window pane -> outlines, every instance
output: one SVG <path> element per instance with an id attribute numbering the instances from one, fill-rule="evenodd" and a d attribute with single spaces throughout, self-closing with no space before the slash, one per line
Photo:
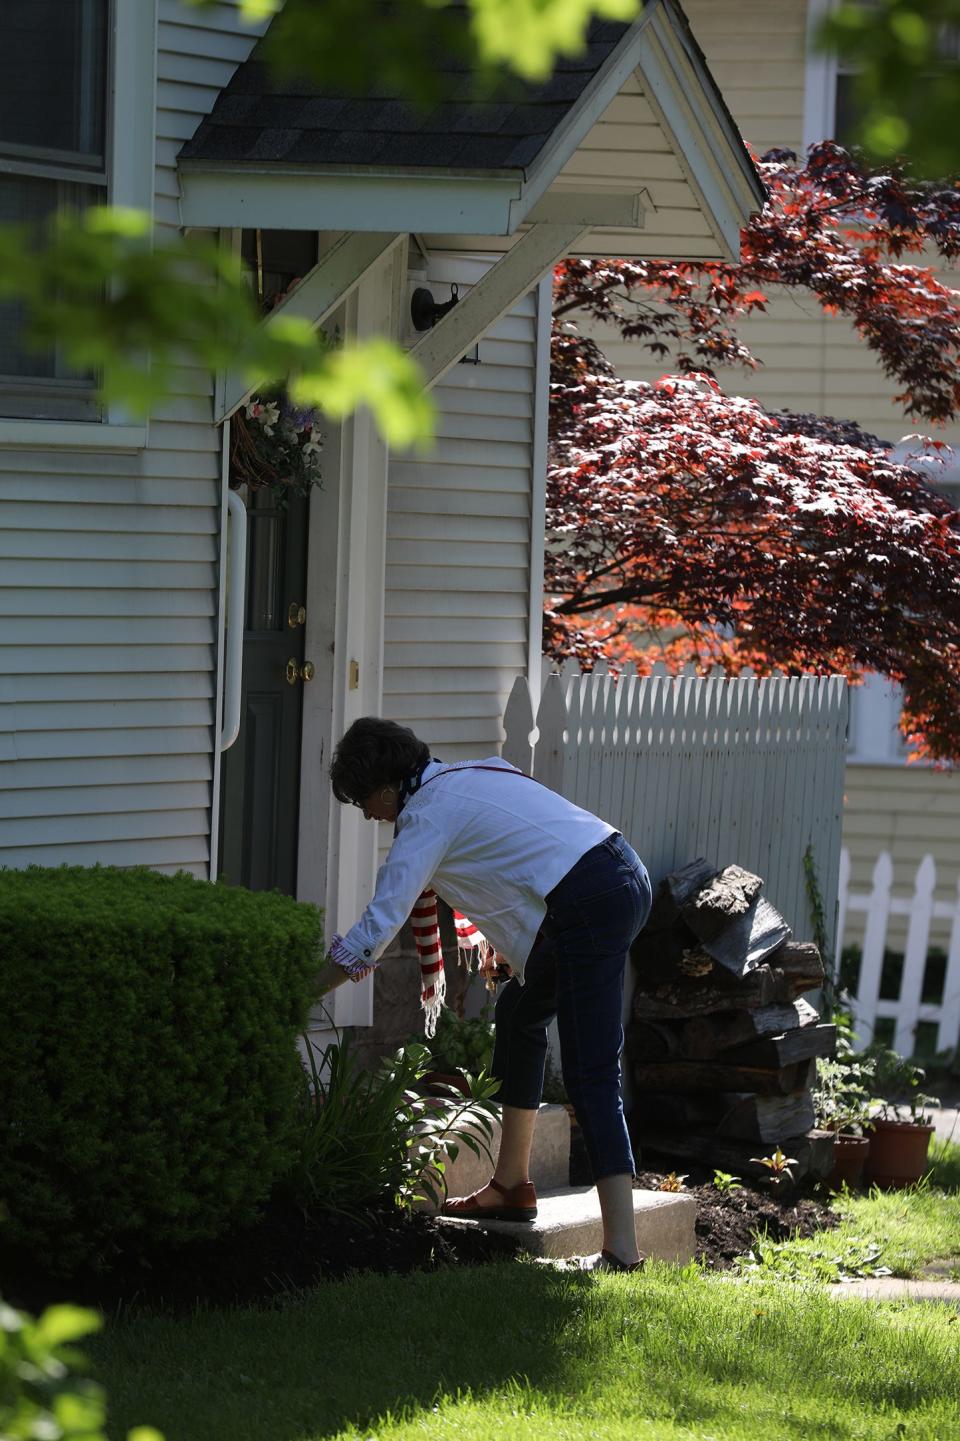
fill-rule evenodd
<path id="1" fill-rule="evenodd" d="M 833 138 L 846 147 L 854 143 L 856 128 L 860 119 L 860 110 L 856 102 L 855 92 L 856 76 L 850 73 L 841 73 L 837 75 L 836 90 L 836 101 L 834 134 Z"/>
<path id="2" fill-rule="evenodd" d="M 93 378 L 69 369 L 55 347 L 39 352 L 27 347 L 23 340 L 25 321 L 23 306 L 17 301 L 0 302 L 0 415 L 23 417 L 95 418 L 98 412 L 92 396 Z M 0 175 L 0 224 L 39 224 L 57 209 L 79 209 L 103 199 L 103 192 L 95 187 L 15 175 Z"/>
<path id="3" fill-rule="evenodd" d="M 101 167 L 105 164 L 105 96 L 107 16 L 108 0 L 4 0 L 0 9 L 3 25 L 3 43 L 0 49 L 0 149 L 9 154 L 44 154 L 85 165 Z"/>

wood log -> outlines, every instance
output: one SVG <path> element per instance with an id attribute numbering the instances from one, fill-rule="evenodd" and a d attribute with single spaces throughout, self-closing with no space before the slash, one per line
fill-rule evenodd
<path id="1" fill-rule="evenodd" d="M 636 1090 L 661 1092 L 732 1091 L 769 1095 L 784 1095 L 810 1085 L 812 1062 L 804 1061 L 778 1069 L 730 1065 L 715 1061 L 705 1062 L 669 1060 L 661 1063 L 634 1062 L 631 1071 Z"/>
<path id="2" fill-rule="evenodd" d="M 676 979 L 704 977 L 714 969 L 715 962 L 700 946 L 695 936 L 681 921 L 666 930 L 644 929 L 631 945 L 631 960 L 635 970 L 645 985 L 659 984 Z"/>
<path id="3" fill-rule="evenodd" d="M 703 942 L 712 941 L 728 930 L 732 922 L 746 915 L 759 897 L 763 882 L 761 878 L 736 865 L 726 867 L 681 901 L 674 890 L 682 916 L 686 923 Z"/>
<path id="4" fill-rule="evenodd" d="M 790 1004 L 715 1013 L 694 1018 L 684 1024 L 680 1031 L 680 1048 L 687 1059 L 710 1059 L 733 1048 L 745 1045 L 767 1036 L 776 1036 L 791 1030 L 816 1024 L 819 1018 L 816 1010 L 805 1001 L 798 1000 Z"/>
<path id="5" fill-rule="evenodd" d="M 699 858 L 669 875 L 660 883 L 646 927 L 655 931 L 668 929 L 680 919 L 682 910 L 692 897 L 708 885 L 719 873 L 719 869 L 703 858 Z"/>
<path id="6" fill-rule="evenodd" d="M 644 1062 L 657 1062 L 681 1057 L 683 1053 L 679 1027 L 663 1022 L 635 1020 L 627 1026 L 625 1040 L 625 1053 L 629 1059 Z"/>
<path id="7" fill-rule="evenodd" d="M 738 977 L 746 975 L 758 966 L 791 937 L 791 930 L 782 915 L 761 895 L 751 905 L 744 914 L 736 917 L 720 932 L 710 938 L 701 937 L 703 947 L 722 966 Z M 693 931 L 698 934 L 698 923 L 687 911 L 684 916 Z"/>
<path id="8" fill-rule="evenodd" d="M 755 1159 L 771 1152 L 753 1141 L 721 1136 L 705 1131 L 679 1131 L 649 1128 L 631 1114 L 631 1133 L 636 1150 L 641 1153 L 638 1163 L 642 1169 L 642 1152 L 653 1151 L 665 1157 L 691 1161 L 721 1169 L 741 1177 L 766 1177 L 770 1172 Z M 795 1181 L 805 1176 L 825 1177 L 833 1167 L 834 1133 L 812 1130 L 802 1134 L 784 1138 L 779 1142 L 785 1154 L 797 1160 L 792 1169 Z"/>
<path id="9" fill-rule="evenodd" d="M 633 1013 L 639 1019 L 662 1020 L 680 1020 L 700 1015 L 743 1008 L 756 1008 L 789 1003 L 804 992 L 815 989 L 822 983 L 824 972 L 818 950 L 814 944 L 789 942 L 778 949 L 767 962 L 739 980 L 715 967 L 707 977 L 699 979 L 679 979 L 647 987 L 638 977 L 633 1000 Z"/>
<path id="10" fill-rule="evenodd" d="M 739 1095 L 735 1098 L 728 1095 L 724 1099 L 732 1102 L 716 1124 L 715 1130 L 718 1135 L 776 1143 L 785 1135 L 795 1135 L 803 1133 L 814 1126 L 815 1117 L 812 1099 L 808 1090 L 799 1090 L 784 1096 Z"/>
<path id="11" fill-rule="evenodd" d="M 644 1093 L 637 1103 L 634 1115 L 643 1118 L 646 1125 L 661 1130 L 666 1127 L 709 1132 L 717 1135 L 775 1143 L 780 1137 L 805 1131 L 814 1124 L 813 1102 L 808 1091 L 800 1089 L 785 1096 L 760 1096 L 748 1093 Z"/>
<path id="12" fill-rule="evenodd" d="M 797 1000 L 788 1006 L 762 1006 L 755 1010 L 722 1010 L 709 1016 L 695 1016 L 679 1029 L 680 1048 L 689 1061 L 709 1061 L 721 1052 L 759 1040 L 765 1036 L 777 1036 L 799 1027 L 816 1025 L 819 1016 L 806 1000 Z"/>
<path id="13" fill-rule="evenodd" d="M 768 1037 L 723 1053 L 723 1059 L 732 1063 L 753 1066 L 781 1067 L 811 1058 L 833 1056 L 836 1048 L 836 1026 L 828 1024 L 818 1024 Z"/>

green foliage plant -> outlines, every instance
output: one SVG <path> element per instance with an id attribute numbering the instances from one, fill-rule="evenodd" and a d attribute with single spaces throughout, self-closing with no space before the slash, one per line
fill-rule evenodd
<path id="1" fill-rule="evenodd" d="M 120 1250 L 128 1255 L 219 1237 L 252 1220 L 295 1155 L 294 1117 L 301 1073 L 295 1038 L 304 1025 L 323 951 L 321 912 L 276 893 L 257 893 L 142 869 L 60 867 L 0 871 L 0 1016 L 0 1131 L 5 1146 L 0 1176 L 0 1239 L 64 1275 L 81 1266 L 108 1267 Z"/>
<path id="2" fill-rule="evenodd" d="M 486 87 L 505 74 L 536 82 L 548 78 L 559 56 L 583 53 L 588 25 L 594 17 L 632 22 L 642 9 L 642 0 L 468 0 L 464 7 L 456 0 L 409 0 L 394 8 L 369 0 L 242 0 L 241 13 L 250 24 L 274 16 L 266 52 L 269 63 L 278 71 L 359 92 L 376 76 L 380 84 L 424 105 L 448 98 L 443 68 L 436 65 L 437 47 L 441 46 Z M 202 8 L 215 0 L 187 0 Z"/>
<path id="3" fill-rule="evenodd" d="M 844 1057 L 839 1059 L 818 1058 L 816 1069 L 816 1081 L 812 1093 L 817 1127 L 824 1130 L 831 1130 L 836 1134 L 861 1135 L 871 1127 L 874 1106 L 870 1084 L 875 1069 L 871 1058 L 855 1060 Z"/>
<path id="4" fill-rule="evenodd" d="M 101 1329 L 98 1314 L 69 1305 L 50 1306 L 37 1320 L 0 1302 L 0 1436 L 5 1441 L 106 1441 L 104 1390 L 82 1373 L 83 1359 L 71 1344 Z M 129 1431 L 127 1441 L 164 1441 L 160 1433 L 151 1427 L 139 1426 Z"/>
<path id="5" fill-rule="evenodd" d="M 470 1096 L 424 1097 L 415 1087 L 434 1062 L 423 1044 L 405 1046 L 371 1070 L 365 1069 L 348 1038 L 342 1036 L 321 1051 L 305 1037 L 307 1056 L 299 1113 L 297 1157 L 284 1185 L 304 1209 L 352 1212 L 391 1203 L 409 1211 L 420 1193 L 439 1203 L 446 1193 L 445 1162 L 456 1158 L 460 1145 L 489 1158 L 495 1108 L 490 1098 L 499 1084 L 482 1074 L 469 1078 Z"/>
<path id="6" fill-rule="evenodd" d="M 97 375 L 103 402 L 119 402 L 133 415 L 146 415 L 175 387 L 178 368 L 191 363 L 210 370 L 237 370 L 254 389 L 282 385 L 294 406 L 317 409 L 337 420 L 366 405 L 386 440 L 400 449 L 431 438 L 434 410 L 417 365 L 385 336 L 335 347 L 303 317 L 279 310 L 262 321 L 238 258 L 199 232 L 161 241 L 152 236 L 150 218 L 145 212 L 97 205 L 79 213 L 62 209 L 40 228 L 0 225 L 0 299 L 19 298 L 29 319 L 25 340 L 41 351 L 56 343 L 72 368 Z"/>
<path id="7" fill-rule="evenodd" d="M 432 1069 L 448 1072 L 462 1072 L 466 1075 L 473 1075 L 489 1070 L 492 1062 L 494 1035 L 491 1006 L 487 1003 L 476 1017 L 460 1017 L 449 1007 L 443 1007 L 438 1017 L 435 1035 L 423 1042 L 432 1058 Z"/>
<path id="8" fill-rule="evenodd" d="M 742 1189 L 739 1177 L 718 1169 L 714 1171 L 712 1185 L 723 1195 L 729 1194 L 737 1190 Z"/>
<path id="9" fill-rule="evenodd" d="M 875 1116 L 886 1121 L 902 1121 L 908 1119 L 915 1124 L 929 1124 L 929 1110 L 940 1105 L 939 1098 L 922 1092 L 920 1087 L 925 1078 L 926 1071 L 888 1046 L 875 1043 L 866 1049 L 865 1055 L 872 1065 L 870 1073 Z"/>
<path id="10" fill-rule="evenodd" d="M 786 1156 L 779 1144 L 771 1155 L 760 1158 L 751 1158 L 751 1164 L 759 1164 L 766 1168 L 767 1174 L 766 1178 L 775 1190 L 786 1180 L 794 1180 L 792 1167 L 797 1164 L 796 1158 Z"/>

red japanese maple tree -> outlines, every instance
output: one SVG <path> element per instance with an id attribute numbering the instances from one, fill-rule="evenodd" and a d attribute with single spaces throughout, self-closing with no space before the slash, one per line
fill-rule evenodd
<path id="1" fill-rule="evenodd" d="M 725 395 L 706 369 L 725 362 L 757 363 L 736 335 L 736 318 L 767 303 L 763 284 L 803 286 L 828 309 L 842 311 L 902 388 L 906 411 L 940 421 L 960 413 L 960 297 L 924 268 L 899 259 L 932 244 L 947 258 L 960 254 L 960 189 L 912 189 L 899 175 L 866 175 L 834 144 L 817 147 L 804 168 L 777 154 L 760 164 L 771 201 L 744 233 L 741 264 L 569 261 L 558 268 L 551 387 L 551 459 L 548 479 L 546 648 L 551 654 L 637 660 L 643 669 L 656 659 L 740 668 L 878 670 L 904 685 L 907 726 L 923 754 L 942 759 L 960 758 L 960 514 L 913 470 L 891 462 L 885 445 L 848 422 L 767 412 L 756 402 Z M 569 322 L 578 309 L 611 321 L 661 355 L 676 346 L 679 373 L 652 384 L 621 381 L 598 348 Z"/>

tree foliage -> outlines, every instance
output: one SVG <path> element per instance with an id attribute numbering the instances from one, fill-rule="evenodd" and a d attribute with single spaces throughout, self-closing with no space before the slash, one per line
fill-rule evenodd
<path id="1" fill-rule="evenodd" d="M 242 15 L 252 24 L 274 16 L 267 44 L 268 60 L 281 73 L 293 73 L 360 92 L 369 87 L 372 80 L 425 105 L 446 97 L 446 78 L 435 62 L 439 53 L 459 63 L 461 83 L 467 71 L 481 88 L 490 89 L 512 76 L 533 82 L 548 78 L 558 58 L 582 51 L 587 29 L 594 17 L 630 22 L 639 14 L 645 0 L 402 0 L 396 4 L 379 0 L 241 0 Z M 204 8 L 218 0 L 187 0 Z"/>
<path id="2" fill-rule="evenodd" d="M 871 171 L 830 140 L 812 147 L 803 166 L 790 151 L 770 151 L 758 165 L 768 192 L 768 202 L 743 231 L 739 261 L 567 261 L 558 268 L 554 310 L 558 319 L 578 311 L 617 325 L 624 337 L 638 340 L 660 359 L 670 356 L 681 373 L 734 363 L 750 366 L 760 363 L 736 332 L 739 318 L 767 307 L 770 286 L 811 294 L 828 314 L 845 315 L 890 378 L 902 387 L 897 399 L 909 414 L 940 423 L 960 414 L 960 292 L 941 283 L 926 264 L 908 263 L 935 252 L 948 261 L 960 256 L 960 185 L 924 186 L 912 183 L 898 170 Z"/>
<path id="3" fill-rule="evenodd" d="M 768 413 L 755 401 L 725 395 L 705 369 L 724 362 L 757 363 L 736 334 L 736 320 L 767 303 L 765 286 L 784 284 L 812 292 L 826 309 L 843 312 L 900 383 L 906 410 L 934 419 L 952 418 L 960 408 L 960 298 L 920 266 L 900 263 L 930 242 L 948 257 L 957 254 L 960 225 L 956 191 L 912 191 L 899 176 L 863 174 L 834 144 L 818 147 L 803 171 L 780 155 L 764 163 L 770 203 L 745 232 L 742 263 L 568 262 L 558 268 L 553 354 L 548 520 L 546 648 L 556 656 L 573 654 L 588 663 L 598 655 L 726 668 L 880 671 L 904 685 L 908 728 L 922 754 L 941 759 L 960 757 L 960 516 L 916 471 L 891 462 L 885 446 L 848 422 Z M 595 344 L 579 334 L 570 317 L 582 310 L 617 324 L 660 356 L 674 347 L 683 372 L 648 384 L 620 380 Z"/>
<path id="4" fill-rule="evenodd" d="M 956 34 L 960 27 L 960 0 L 844 0 L 825 16 L 818 33 L 819 46 L 853 67 L 857 121 L 855 139 L 876 161 L 887 162 L 898 156 L 908 156 L 914 172 L 932 178 L 953 174 L 960 166 L 960 56 L 956 48 Z"/>
<path id="5" fill-rule="evenodd" d="M 283 380 L 297 404 L 315 406 L 337 419 L 364 403 L 370 407 L 384 436 L 393 444 L 404 447 L 430 434 L 434 407 L 422 388 L 419 368 L 397 347 L 381 337 L 335 349 L 305 320 L 278 314 L 263 324 L 237 258 L 200 233 L 151 244 L 149 216 L 115 207 L 92 207 L 80 215 L 58 212 L 39 236 L 26 227 L 0 227 L 0 299 L 16 297 L 24 303 L 28 322 L 27 339 L 41 350 L 55 343 L 75 370 L 97 375 L 103 400 L 119 402 L 134 415 L 148 414 L 174 386 L 177 367 L 193 363 L 205 369 L 238 368 L 252 387 Z"/>

